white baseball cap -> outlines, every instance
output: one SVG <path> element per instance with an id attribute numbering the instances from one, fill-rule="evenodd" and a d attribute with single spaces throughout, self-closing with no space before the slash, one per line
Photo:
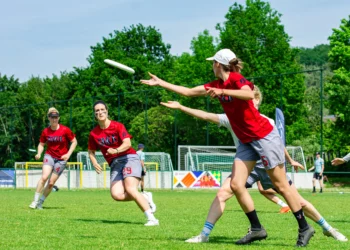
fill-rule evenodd
<path id="1" fill-rule="evenodd" d="M 214 60 L 224 65 L 230 65 L 230 63 L 229 63 L 231 60 L 236 58 L 236 56 L 234 52 L 233 52 L 229 49 L 221 49 L 212 57 L 207 58 L 206 60 Z"/>

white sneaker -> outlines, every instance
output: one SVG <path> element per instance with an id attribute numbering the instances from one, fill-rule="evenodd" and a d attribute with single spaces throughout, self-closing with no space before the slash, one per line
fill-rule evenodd
<path id="1" fill-rule="evenodd" d="M 43 208 L 43 202 L 44 201 L 40 200 L 39 201 L 37 204 L 36 209 L 42 210 Z"/>
<path id="2" fill-rule="evenodd" d="M 36 208 L 38 204 L 38 202 L 34 201 L 29 205 L 29 208 L 36 209 Z"/>
<path id="3" fill-rule="evenodd" d="M 348 239 L 336 229 L 334 228 L 330 229 L 332 230 L 326 231 L 324 229 L 323 233 L 325 236 L 332 237 L 337 240 L 340 241 L 344 242 L 348 241 Z"/>
<path id="4" fill-rule="evenodd" d="M 146 224 L 143 225 L 145 226 L 158 226 L 159 225 L 159 221 L 156 219 L 154 220 L 148 220 Z"/>
<path id="5" fill-rule="evenodd" d="M 202 243 L 209 242 L 209 236 L 206 236 L 201 234 L 197 236 L 195 236 L 193 237 L 185 241 L 185 242 L 190 243 Z"/>
<path id="6" fill-rule="evenodd" d="M 146 191 L 142 192 L 142 193 L 148 202 L 152 212 L 155 213 L 156 211 L 156 205 L 153 201 L 153 196 L 151 192 L 147 192 Z"/>

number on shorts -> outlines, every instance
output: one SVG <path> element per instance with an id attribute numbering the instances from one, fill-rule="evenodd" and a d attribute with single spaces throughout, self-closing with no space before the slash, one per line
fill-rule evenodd
<path id="1" fill-rule="evenodd" d="M 131 167 L 124 167 L 123 171 L 123 175 L 128 175 L 132 173 L 132 171 Z"/>
<path id="2" fill-rule="evenodd" d="M 269 164 L 267 159 L 266 156 L 261 156 L 262 164 L 263 162 L 264 167 L 267 167 Z"/>

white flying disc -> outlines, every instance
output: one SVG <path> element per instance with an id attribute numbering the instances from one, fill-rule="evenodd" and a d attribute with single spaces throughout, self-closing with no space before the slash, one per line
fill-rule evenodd
<path id="1" fill-rule="evenodd" d="M 27 149 L 31 152 L 36 152 L 36 150 L 34 149 Z"/>
<path id="2" fill-rule="evenodd" d="M 103 61 L 107 64 L 112 65 L 110 66 L 116 67 L 129 73 L 134 74 L 135 72 L 135 70 L 127 66 L 122 64 L 109 59 L 106 59 Z"/>

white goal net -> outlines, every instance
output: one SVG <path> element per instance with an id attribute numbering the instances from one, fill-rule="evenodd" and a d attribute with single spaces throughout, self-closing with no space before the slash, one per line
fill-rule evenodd
<path id="1" fill-rule="evenodd" d="M 183 145 L 178 145 L 178 170 L 193 171 L 217 171 L 230 172 L 232 168 L 232 164 L 234 160 L 236 152 L 236 146 L 205 146 Z M 304 166 L 306 164 L 303 152 L 302 147 L 298 146 L 287 146 L 286 148 L 292 159 L 300 163 Z M 288 163 L 286 165 L 288 172 L 294 172 L 294 168 Z"/>

